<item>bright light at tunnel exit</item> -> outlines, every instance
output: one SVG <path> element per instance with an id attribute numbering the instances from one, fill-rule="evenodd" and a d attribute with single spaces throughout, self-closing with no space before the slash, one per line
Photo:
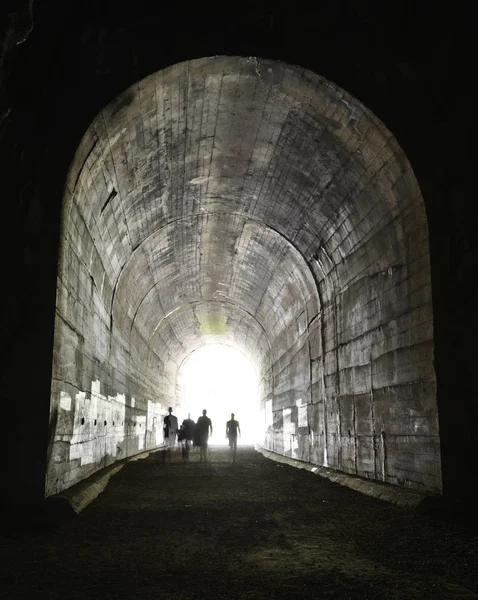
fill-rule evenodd
<path id="1" fill-rule="evenodd" d="M 183 363 L 178 378 L 180 396 L 177 412 L 179 423 L 190 413 L 192 419 L 196 422 L 203 409 L 207 409 L 207 416 L 212 420 L 213 434 L 209 440 L 210 445 L 224 445 L 228 443 L 225 436 L 226 424 L 233 412 L 240 424 L 241 434 L 237 444 L 249 445 L 259 440 L 259 436 L 262 432 L 259 405 L 259 394 L 257 373 L 251 361 L 241 352 L 226 345 L 215 344 L 205 346 L 192 353 Z"/>

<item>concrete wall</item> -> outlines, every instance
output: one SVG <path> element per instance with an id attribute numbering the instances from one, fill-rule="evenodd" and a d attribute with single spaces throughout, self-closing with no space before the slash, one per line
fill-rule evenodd
<path id="1" fill-rule="evenodd" d="M 113 292 L 116 284 L 113 276 L 122 269 L 121 256 L 108 254 L 107 222 L 103 225 L 106 229 L 99 232 L 97 224 L 86 223 L 78 205 L 81 195 L 68 187 L 63 212 L 62 241 L 57 284 L 57 298 L 50 420 L 55 426 L 48 457 L 46 494 L 51 495 L 77 482 L 99 469 L 115 461 L 156 446 L 163 441 L 162 421 L 167 412 L 169 393 L 167 373 L 158 356 L 146 362 L 131 352 L 127 326 L 120 326 L 125 312 L 118 303 L 115 312 L 116 324 L 112 317 Z M 135 349 L 147 346 L 140 333 L 136 332 Z"/>
<path id="2" fill-rule="evenodd" d="M 292 322 L 271 342 L 275 350 L 271 374 L 262 390 L 262 406 L 266 431 L 264 443 L 267 448 L 285 455 L 353 474 L 411 488 L 437 492 L 441 490 L 440 444 L 436 400 L 436 383 L 433 365 L 433 328 L 427 221 L 422 200 L 412 172 L 396 142 L 390 137 L 386 165 L 393 178 L 397 176 L 397 163 L 402 164 L 397 181 L 391 183 L 389 203 L 379 200 L 371 204 L 369 212 L 347 228 L 347 234 L 321 247 L 309 265 L 316 278 L 320 300 L 320 313 L 304 322 L 304 314 L 297 311 Z M 340 255 L 340 244 L 346 241 L 352 248 L 345 258 L 334 263 L 334 253 Z"/>

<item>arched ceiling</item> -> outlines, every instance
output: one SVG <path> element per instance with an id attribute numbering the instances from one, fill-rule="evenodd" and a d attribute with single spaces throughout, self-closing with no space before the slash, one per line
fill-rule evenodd
<path id="1" fill-rule="evenodd" d="M 162 227 L 148 237 L 133 253 L 121 272 L 113 302 L 113 320 L 121 329 L 137 330 L 148 336 L 148 346 L 161 355 L 161 349 L 166 347 L 173 357 L 193 349 L 205 341 L 217 342 L 217 335 L 259 358 L 269 349 L 270 337 L 275 338 L 305 306 L 316 315 L 314 280 L 300 253 L 284 238 L 264 224 L 241 215 L 213 213 L 195 215 Z M 130 349 L 132 356 L 139 345 L 135 344 Z"/>
<path id="2" fill-rule="evenodd" d="M 322 277 L 364 243 L 384 217 L 393 219 L 401 186 L 416 186 L 412 172 L 391 134 L 359 102 L 329 82 L 304 69 L 262 59 L 239 57 L 211 57 L 178 64 L 152 75 L 129 88 L 102 111 L 86 133 L 70 171 L 68 189 L 95 241 L 91 252 L 102 264 L 106 273 L 102 286 L 110 290 L 113 325 L 128 333 L 131 345 L 136 349 L 145 344 L 148 349 L 179 364 L 184 356 L 213 336 L 216 342 L 219 336 L 254 356 L 260 356 L 284 327 L 302 313 L 307 324 L 320 310 L 313 272 L 314 258 L 321 249 L 328 258 L 328 266 L 314 277 Z"/>

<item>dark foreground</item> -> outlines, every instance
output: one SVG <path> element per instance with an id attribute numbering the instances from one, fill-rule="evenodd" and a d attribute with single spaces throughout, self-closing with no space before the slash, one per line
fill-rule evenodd
<path id="1" fill-rule="evenodd" d="M 270 461 L 251 449 L 240 449 L 236 465 L 229 464 L 226 449 L 215 449 L 210 466 L 198 464 L 196 455 L 186 464 L 177 455 L 171 464 L 162 464 L 160 452 L 126 466 L 112 478 L 106 490 L 78 516 L 46 521 L 36 528 L 14 527 L 0 538 L 0 597 L 6 600 L 29 599 L 95 600 L 192 599 L 378 599 L 478 599 L 478 537 L 464 526 L 438 520 L 374 499 L 302 470 Z"/>

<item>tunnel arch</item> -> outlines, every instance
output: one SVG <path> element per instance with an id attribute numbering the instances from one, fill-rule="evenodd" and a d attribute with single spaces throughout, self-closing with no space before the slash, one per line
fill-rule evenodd
<path id="1" fill-rule="evenodd" d="M 261 404 L 265 425 L 263 445 L 277 452 L 358 475 L 434 492 L 441 487 L 427 222 L 423 202 L 411 166 L 392 134 L 368 109 L 338 86 L 305 69 L 271 60 L 222 56 L 187 61 L 157 72 L 132 86 L 100 112 L 85 134 L 71 166 L 65 191 L 58 284 L 51 408 L 60 410 L 47 477 L 47 494 L 61 490 L 115 460 L 155 446 L 162 441 L 158 425 L 175 388 L 175 374 L 182 358 L 203 342 L 198 309 L 206 320 L 232 324 L 235 344 L 256 353 L 262 363 Z M 93 416 L 116 412 L 140 426 L 135 429 L 95 432 L 88 425 Z M 153 353 L 157 360 L 153 370 L 148 362 Z M 214 340 L 226 333 L 213 328 Z M 163 330 L 154 329 L 167 316 Z"/>
<path id="2" fill-rule="evenodd" d="M 265 281 L 262 297 L 266 294 L 269 286 L 279 295 L 285 280 L 293 282 L 304 305 L 309 305 L 309 320 L 315 316 L 318 310 L 317 301 L 318 297 L 312 272 L 302 256 L 289 240 L 259 221 L 240 214 L 215 213 L 205 216 L 201 214 L 179 220 L 160 228 L 137 246 L 123 267 L 114 286 L 111 313 L 111 324 L 130 332 L 129 353 L 134 349 L 131 339 L 131 332 L 135 329 L 146 330 L 156 318 L 158 322 L 148 339 L 152 340 L 156 335 L 160 326 L 164 326 L 169 318 L 175 318 L 189 306 L 213 302 L 221 302 L 226 305 L 233 305 L 258 321 L 266 336 L 269 330 L 275 338 L 278 324 L 273 321 L 266 310 L 260 310 L 259 301 L 252 305 L 247 293 L 241 287 L 241 283 L 253 277 L 244 273 L 247 263 L 237 261 L 237 255 L 250 250 L 258 240 L 266 240 L 274 251 L 260 257 L 260 261 L 254 265 L 254 287 L 258 288 L 260 279 Z M 194 264 L 194 253 L 198 250 L 191 244 L 182 245 L 181 240 L 183 228 L 187 228 L 189 239 L 213 237 L 214 231 L 225 230 L 228 237 L 233 237 L 229 232 L 235 232 L 236 239 L 229 249 L 228 256 L 224 257 L 222 241 L 206 243 L 214 248 L 208 251 L 216 267 L 224 262 L 224 269 L 229 270 L 223 278 L 227 283 L 221 282 L 207 290 L 200 290 L 200 263 L 196 264 L 192 273 L 188 265 Z M 281 269 L 281 261 L 290 266 L 287 278 L 282 274 L 276 275 Z M 165 301 L 154 301 L 159 289 L 164 293 Z M 174 250 L 175 262 L 172 266 L 170 255 Z M 222 254 L 220 261 L 213 258 Z M 182 269 L 175 269 L 175 265 L 181 265 Z M 200 303 L 196 298 L 204 298 Z M 158 304 L 162 310 L 158 314 Z M 135 327 L 135 321 L 141 322 Z M 290 314 L 283 317 L 290 319 Z"/>

